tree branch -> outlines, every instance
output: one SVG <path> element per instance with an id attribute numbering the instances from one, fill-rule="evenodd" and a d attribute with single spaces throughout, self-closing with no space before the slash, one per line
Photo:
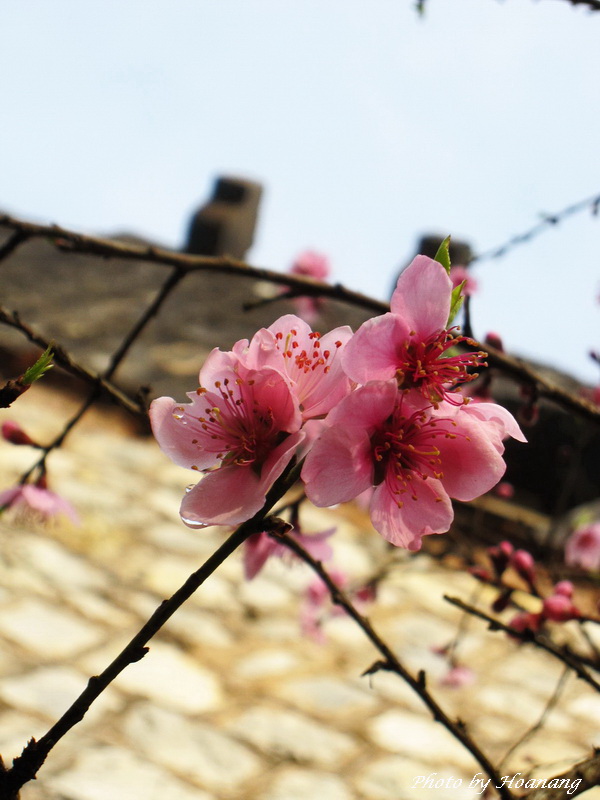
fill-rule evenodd
<path id="1" fill-rule="evenodd" d="M 589 789 L 600 785 L 600 750 L 596 749 L 593 756 L 580 762 L 571 769 L 554 778 L 563 781 L 561 788 L 541 788 L 535 789 L 523 795 L 523 800 L 567 800 L 583 793 Z M 578 780 L 582 781 L 575 790 L 572 789 L 573 783 Z M 552 779 L 548 779 L 545 783 L 550 783 Z"/>
<path id="2" fill-rule="evenodd" d="M 54 745 L 75 725 L 82 720 L 91 705 L 119 674 L 130 664 L 140 660 L 148 653 L 147 643 L 182 605 L 226 559 L 252 534 L 263 531 L 284 531 L 291 526 L 277 517 L 267 518 L 270 509 L 282 497 L 298 478 L 301 465 L 294 465 L 287 469 L 268 492 L 263 508 L 249 520 L 238 527 L 201 567 L 167 600 L 162 602 L 147 622 L 100 675 L 91 677 L 85 689 L 58 721 L 39 740 L 31 739 L 20 756 L 14 759 L 12 768 L 4 772 L 0 771 L 0 798 L 12 799 L 23 785 L 34 778 Z"/>
<path id="3" fill-rule="evenodd" d="M 255 280 L 261 280 L 289 287 L 296 294 L 319 297 L 326 297 L 380 314 L 390 311 L 388 304 L 347 289 L 340 284 L 328 285 L 303 276 L 284 274 L 262 268 L 253 267 L 246 263 L 228 258 L 190 255 L 150 246 L 142 246 L 83 235 L 57 226 L 46 226 L 18 220 L 3 214 L 0 218 L 0 225 L 20 233 L 24 240 L 39 237 L 48 239 L 64 251 L 146 262 L 175 268 L 182 274 L 198 271 L 217 272 Z M 475 344 L 475 349 L 485 349 L 491 355 L 488 359 L 489 364 L 519 381 L 535 385 L 539 395 L 548 398 L 568 410 L 576 413 L 589 420 L 600 423 L 600 408 L 548 381 L 520 359 L 512 357 L 483 345 Z M 592 201 L 588 199 L 561 212 L 563 216 L 585 204 L 589 205 Z M 479 258 L 489 257 L 484 253 Z M 600 197 L 592 199 L 600 202 Z"/>
<path id="4" fill-rule="evenodd" d="M 359 613 L 347 596 L 330 577 L 320 562 L 315 560 L 294 538 L 284 531 L 274 530 L 269 534 L 293 552 L 311 568 L 327 586 L 333 603 L 341 607 L 355 621 L 382 656 L 383 660 L 377 662 L 363 674 L 373 674 L 380 670 L 391 671 L 400 676 L 419 696 L 432 713 L 433 718 L 444 726 L 473 756 L 492 780 L 503 800 L 512 800 L 513 795 L 502 783 L 501 778 L 495 767 L 471 737 L 465 724 L 460 720 L 452 720 L 444 711 L 426 687 L 426 676 L 422 670 L 416 678 L 402 665 L 397 657 L 375 630 L 367 618 Z"/>
<path id="5" fill-rule="evenodd" d="M 143 404 L 133 399 L 112 383 L 104 378 L 80 365 L 62 346 L 48 340 L 33 328 L 21 320 L 20 315 L 16 312 L 10 312 L 0 305 L 0 322 L 16 329 L 23 333 L 29 341 L 44 350 L 51 346 L 53 354 L 53 360 L 68 373 L 87 382 L 92 385 L 97 385 L 117 404 L 135 416 L 146 418 L 147 410 Z"/>
<path id="6" fill-rule="evenodd" d="M 487 622 L 490 630 L 500 630 L 506 632 L 512 637 L 522 641 L 531 643 L 552 655 L 575 672 L 577 676 L 593 687 L 596 691 L 600 691 L 600 683 L 587 671 L 573 654 L 542 638 L 535 633 L 527 630 L 520 631 L 506 624 L 482 611 L 471 606 L 458 598 L 444 595 L 444 599 L 451 604 Z"/>
<path id="7" fill-rule="evenodd" d="M 600 204 L 600 195 L 595 195 L 572 204 L 553 214 L 541 214 L 541 221 L 522 233 L 514 235 L 503 244 L 494 247 L 473 256 L 469 263 L 471 264 L 479 261 L 497 259 L 502 257 L 516 247 L 529 242 L 550 228 L 556 226 L 566 218 L 583 211 L 589 209 L 593 215 L 597 215 Z M 595 10 L 600 10 L 600 0 L 566 0 L 572 4 L 588 4 Z"/>
<path id="8" fill-rule="evenodd" d="M 48 239 L 61 250 L 126 260 L 143 261 L 163 266 L 177 267 L 183 273 L 201 271 L 230 274 L 255 280 L 263 280 L 299 290 L 302 294 L 326 297 L 358 306 L 377 313 L 383 313 L 389 309 L 387 304 L 349 290 L 339 284 L 329 285 L 304 276 L 280 273 L 262 268 L 252 267 L 247 263 L 227 257 L 200 256 L 177 252 L 153 246 L 143 246 L 79 234 L 55 225 L 47 226 L 21 221 L 5 215 L 0 215 L 0 225 L 22 233 L 24 240 L 39 237 Z"/>

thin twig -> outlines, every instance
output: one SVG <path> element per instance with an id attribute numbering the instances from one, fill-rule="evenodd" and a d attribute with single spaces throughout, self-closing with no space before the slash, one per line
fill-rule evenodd
<path id="1" fill-rule="evenodd" d="M 470 263 L 501 258 L 517 246 L 527 243 L 552 227 L 554 227 L 568 217 L 588 209 L 596 216 L 600 205 L 600 195 L 595 195 L 572 204 L 553 214 L 543 214 L 541 221 L 522 233 L 513 236 L 503 244 L 496 246 L 474 256 L 470 259 Z M 573 4 L 578 3 L 585 3 L 591 5 L 600 11 L 600 0 L 567 0 Z"/>
<path id="2" fill-rule="evenodd" d="M 143 312 L 112 357 L 108 368 L 102 373 L 102 377 L 106 380 L 110 379 L 127 354 L 129 350 L 150 320 L 154 317 L 165 300 L 186 274 L 175 268 L 168 277 L 150 305 Z M 27 481 L 33 472 L 39 470 L 43 475 L 45 468 L 46 460 L 51 451 L 61 446 L 70 432 L 98 398 L 101 392 L 101 387 L 97 383 L 88 397 L 79 409 L 65 425 L 60 434 L 48 445 L 44 448 L 41 456 L 21 478 L 21 482 Z"/>
<path id="3" fill-rule="evenodd" d="M 184 277 L 185 272 L 178 268 L 174 268 L 170 275 L 163 284 L 152 302 L 145 310 L 126 336 L 119 347 L 112 356 L 110 363 L 107 369 L 103 374 L 104 379 L 110 379 L 127 354 L 129 350 L 149 322 L 158 312 L 163 303 Z"/>
<path id="4" fill-rule="evenodd" d="M 501 777 L 489 759 L 483 752 L 469 734 L 466 725 L 460 720 L 452 720 L 444 711 L 426 687 L 426 677 L 423 671 L 415 678 L 402 664 L 390 648 L 375 630 L 367 618 L 361 615 L 346 595 L 331 578 L 320 562 L 316 560 L 291 536 L 284 531 L 276 530 L 268 533 L 275 539 L 283 544 L 311 567 L 328 588 L 333 603 L 341 607 L 355 621 L 382 656 L 383 660 L 375 662 L 364 674 L 373 674 L 380 670 L 390 671 L 399 675 L 419 696 L 431 711 L 434 719 L 442 724 L 474 757 L 499 789 L 500 796 L 505 800 L 511 800 L 513 796 L 506 786 L 501 786 Z"/>
<path id="5" fill-rule="evenodd" d="M 93 385 L 97 385 L 116 403 L 133 415 L 146 418 L 147 410 L 143 404 L 127 395 L 114 384 L 97 374 L 87 369 L 77 362 L 62 346 L 48 340 L 33 328 L 21 320 L 20 315 L 16 312 L 11 312 L 0 306 L 0 322 L 16 329 L 23 333 L 29 341 L 44 350 L 51 346 L 54 361 L 68 373 Z"/>
<path id="6" fill-rule="evenodd" d="M 600 692 L 600 683 L 594 679 L 573 654 L 542 638 L 532 631 L 528 630 L 520 631 L 508 625 L 480 610 L 471 606 L 460 599 L 444 595 L 445 600 L 455 606 L 487 622 L 490 630 L 500 630 L 521 641 L 531 643 L 549 653 L 573 670 L 577 676 L 586 682 Z"/>
<path id="7" fill-rule="evenodd" d="M 546 781 L 547 787 L 534 789 L 522 796 L 522 800 L 568 800 L 583 793 L 589 789 L 600 785 L 600 750 L 595 749 L 594 755 L 580 762 L 562 774 Z M 581 781 L 577 788 L 573 788 L 575 781 Z"/>
<path id="8" fill-rule="evenodd" d="M 287 469 L 268 492 L 264 506 L 254 517 L 238 527 L 214 553 L 186 581 L 168 600 L 163 601 L 145 624 L 102 673 L 89 679 L 87 686 L 66 712 L 39 740 L 31 739 L 25 747 L 21 755 L 14 759 L 12 768 L 0 774 L 0 798 L 12 798 L 23 785 L 34 778 L 54 745 L 75 725 L 82 720 L 91 705 L 127 666 L 142 659 L 148 651 L 147 644 L 151 639 L 183 604 L 225 560 L 230 555 L 252 534 L 261 531 L 283 531 L 289 529 L 290 525 L 277 517 L 266 518 L 270 510 L 298 478 L 300 465 L 293 465 Z"/>
<path id="9" fill-rule="evenodd" d="M 48 239 L 65 251 L 153 263 L 158 265 L 175 267 L 183 273 L 199 271 L 217 272 L 221 274 L 231 274 L 253 280 L 262 280 L 287 287 L 303 295 L 319 297 L 326 297 L 380 314 L 389 311 L 389 305 L 348 289 L 339 284 L 332 285 L 319 282 L 304 276 L 285 274 L 251 266 L 247 263 L 228 258 L 190 255 L 150 246 L 142 246 L 82 235 L 57 226 L 45 226 L 22 221 L 6 216 L 0 216 L 0 225 L 20 231 L 28 238 L 42 237 Z M 564 408 L 596 423 L 600 423 L 600 409 L 595 405 L 567 391 L 545 379 L 522 360 L 476 343 L 474 349 L 485 349 L 489 354 L 488 363 L 518 381 L 535 385 L 539 395 L 548 398 Z M 574 212 L 567 209 L 563 214 Z"/>
<path id="10" fill-rule="evenodd" d="M 177 252 L 153 246 L 143 246 L 79 234 L 55 225 L 51 226 L 40 225 L 15 219 L 6 215 L 0 215 L 0 225 L 20 231 L 28 238 L 42 237 L 49 240 L 63 251 L 85 253 L 92 255 L 153 263 L 158 265 L 175 267 L 184 273 L 202 271 L 230 274 L 253 280 L 259 279 L 296 289 L 305 295 L 325 296 L 379 313 L 389 310 L 388 304 L 349 290 L 338 284 L 325 284 L 305 276 L 286 274 L 251 266 L 242 261 L 227 257 L 201 256 Z"/>
<path id="11" fill-rule="evenodd" d="M 581 5 L 587 6 L 590 11 L 600 11 L 600 0 L 565 0 L 569 3 L 574 6 Z"/>
<path id="12" fill-rule="evenodd" d="M 533 724 L 507 751 L 498 764 L 499 769 L 503 766 L 511 755 L 537 732 L 542 729 L 550 713 L 558 702 L 565 687 L 566 681 L 570 673 L 568 666 L 565 666 L 560 676 L 556 686 L 553 692 L 536 723 Z"/>
<path id="13" fill-rule="evenodd" d="M 25 232 L 19 230 L 15 230 L 5 243 L 0 246 L 0 261 L 4 260 L 15 251 L 22 243 L 26 241 L 28 237 Z"/>
<path id="14" fill-rule="evenodd" d="M 476 343 L 468 349 L 472 350 L 484 349 L 488 354 L 486 359 L 489 367 L 498 369 L 518 381 L 535 387 L 538 396 L 547 398 L 563 408 L 600 425 L 600 408 L 596 405 L 581 397 L 564 389 L 543 377 L 523 360 L 506 354 L 487 344 Z"/>

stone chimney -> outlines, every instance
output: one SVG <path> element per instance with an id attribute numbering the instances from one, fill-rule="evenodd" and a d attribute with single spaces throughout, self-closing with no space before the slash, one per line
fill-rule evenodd
<path id="1" fill-rule="evenodd" d="M 236 177 L 222 176 L 215 180 L 212 197 L 193 215 L 189 228 L 185 251 L 189 253 L 201 255 L 228 256 L 243 261 L 253 242 L 262 191 L 261 184 Z"/>

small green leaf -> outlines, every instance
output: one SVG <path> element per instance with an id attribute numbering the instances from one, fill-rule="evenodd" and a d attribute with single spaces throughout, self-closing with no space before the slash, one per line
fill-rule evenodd
<path id="1" fill-rule="evenodd" d="M 450 272 L 451 264 L 449 250 L 451 236 L 449 235 L 443 240 L 438 249 L 434 258 L 434 260 L 443 265 L 449 275 Z"/>
<path id="2" fill-rule="evenodd" d="M 28 368 L 20 379 L 20 383 L 27 386 L 30 385 L 42 377 L 47 371 L 53 367 L 52 360 L 53 355 L 50 345 L 46 350 L 32 366 Z"/>
<path id="3" fill-rule="evenodd" d="M 461 294 L 463 289 L 466 284 L 466 280 L 464 280 L 452 290 L 451 298 L 450 311 L 447 323 L 447 327 L 450 326 L 461 308 L 465 297 Z"/>

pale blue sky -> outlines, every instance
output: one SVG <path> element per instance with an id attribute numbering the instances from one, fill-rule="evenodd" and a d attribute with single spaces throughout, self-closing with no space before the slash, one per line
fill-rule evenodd
<path id="1" fill-rule="evenodd" d="M 337 281 L 380 298 L 387 296 L 393 275 L 412 253 L 420 232 L 434 230 L 470 239 L 476 250 L 485 250 L 535 223 L 539 212 L 553 212 L 574 201 L 600 192 L 600 16 L 558 0 L 428 0 L 426 17 L 420 20 L 408 0 L 86 0 L 7 0 L 0 11 L 0 68 L 4 77 L 0 134 L 0 207 L 14 214 L 101 234 L 127 230 L 175 247 L 181 245 L 190 213 L 206 196 L 217 173 L 239 174 L 264 182 L 266 190 L 252 263 L 284 270 L 297 252 L 311 246 L 331 256 Z M 476 335 L 498 330 L 511 350 L 553 362 L 594 383 L 599 373 L 585 353 L 600 346 L 600 219 L 582 213 L 500 261 L 482 263 L 475 272 L 481 286 L 473 311 Z"/>

